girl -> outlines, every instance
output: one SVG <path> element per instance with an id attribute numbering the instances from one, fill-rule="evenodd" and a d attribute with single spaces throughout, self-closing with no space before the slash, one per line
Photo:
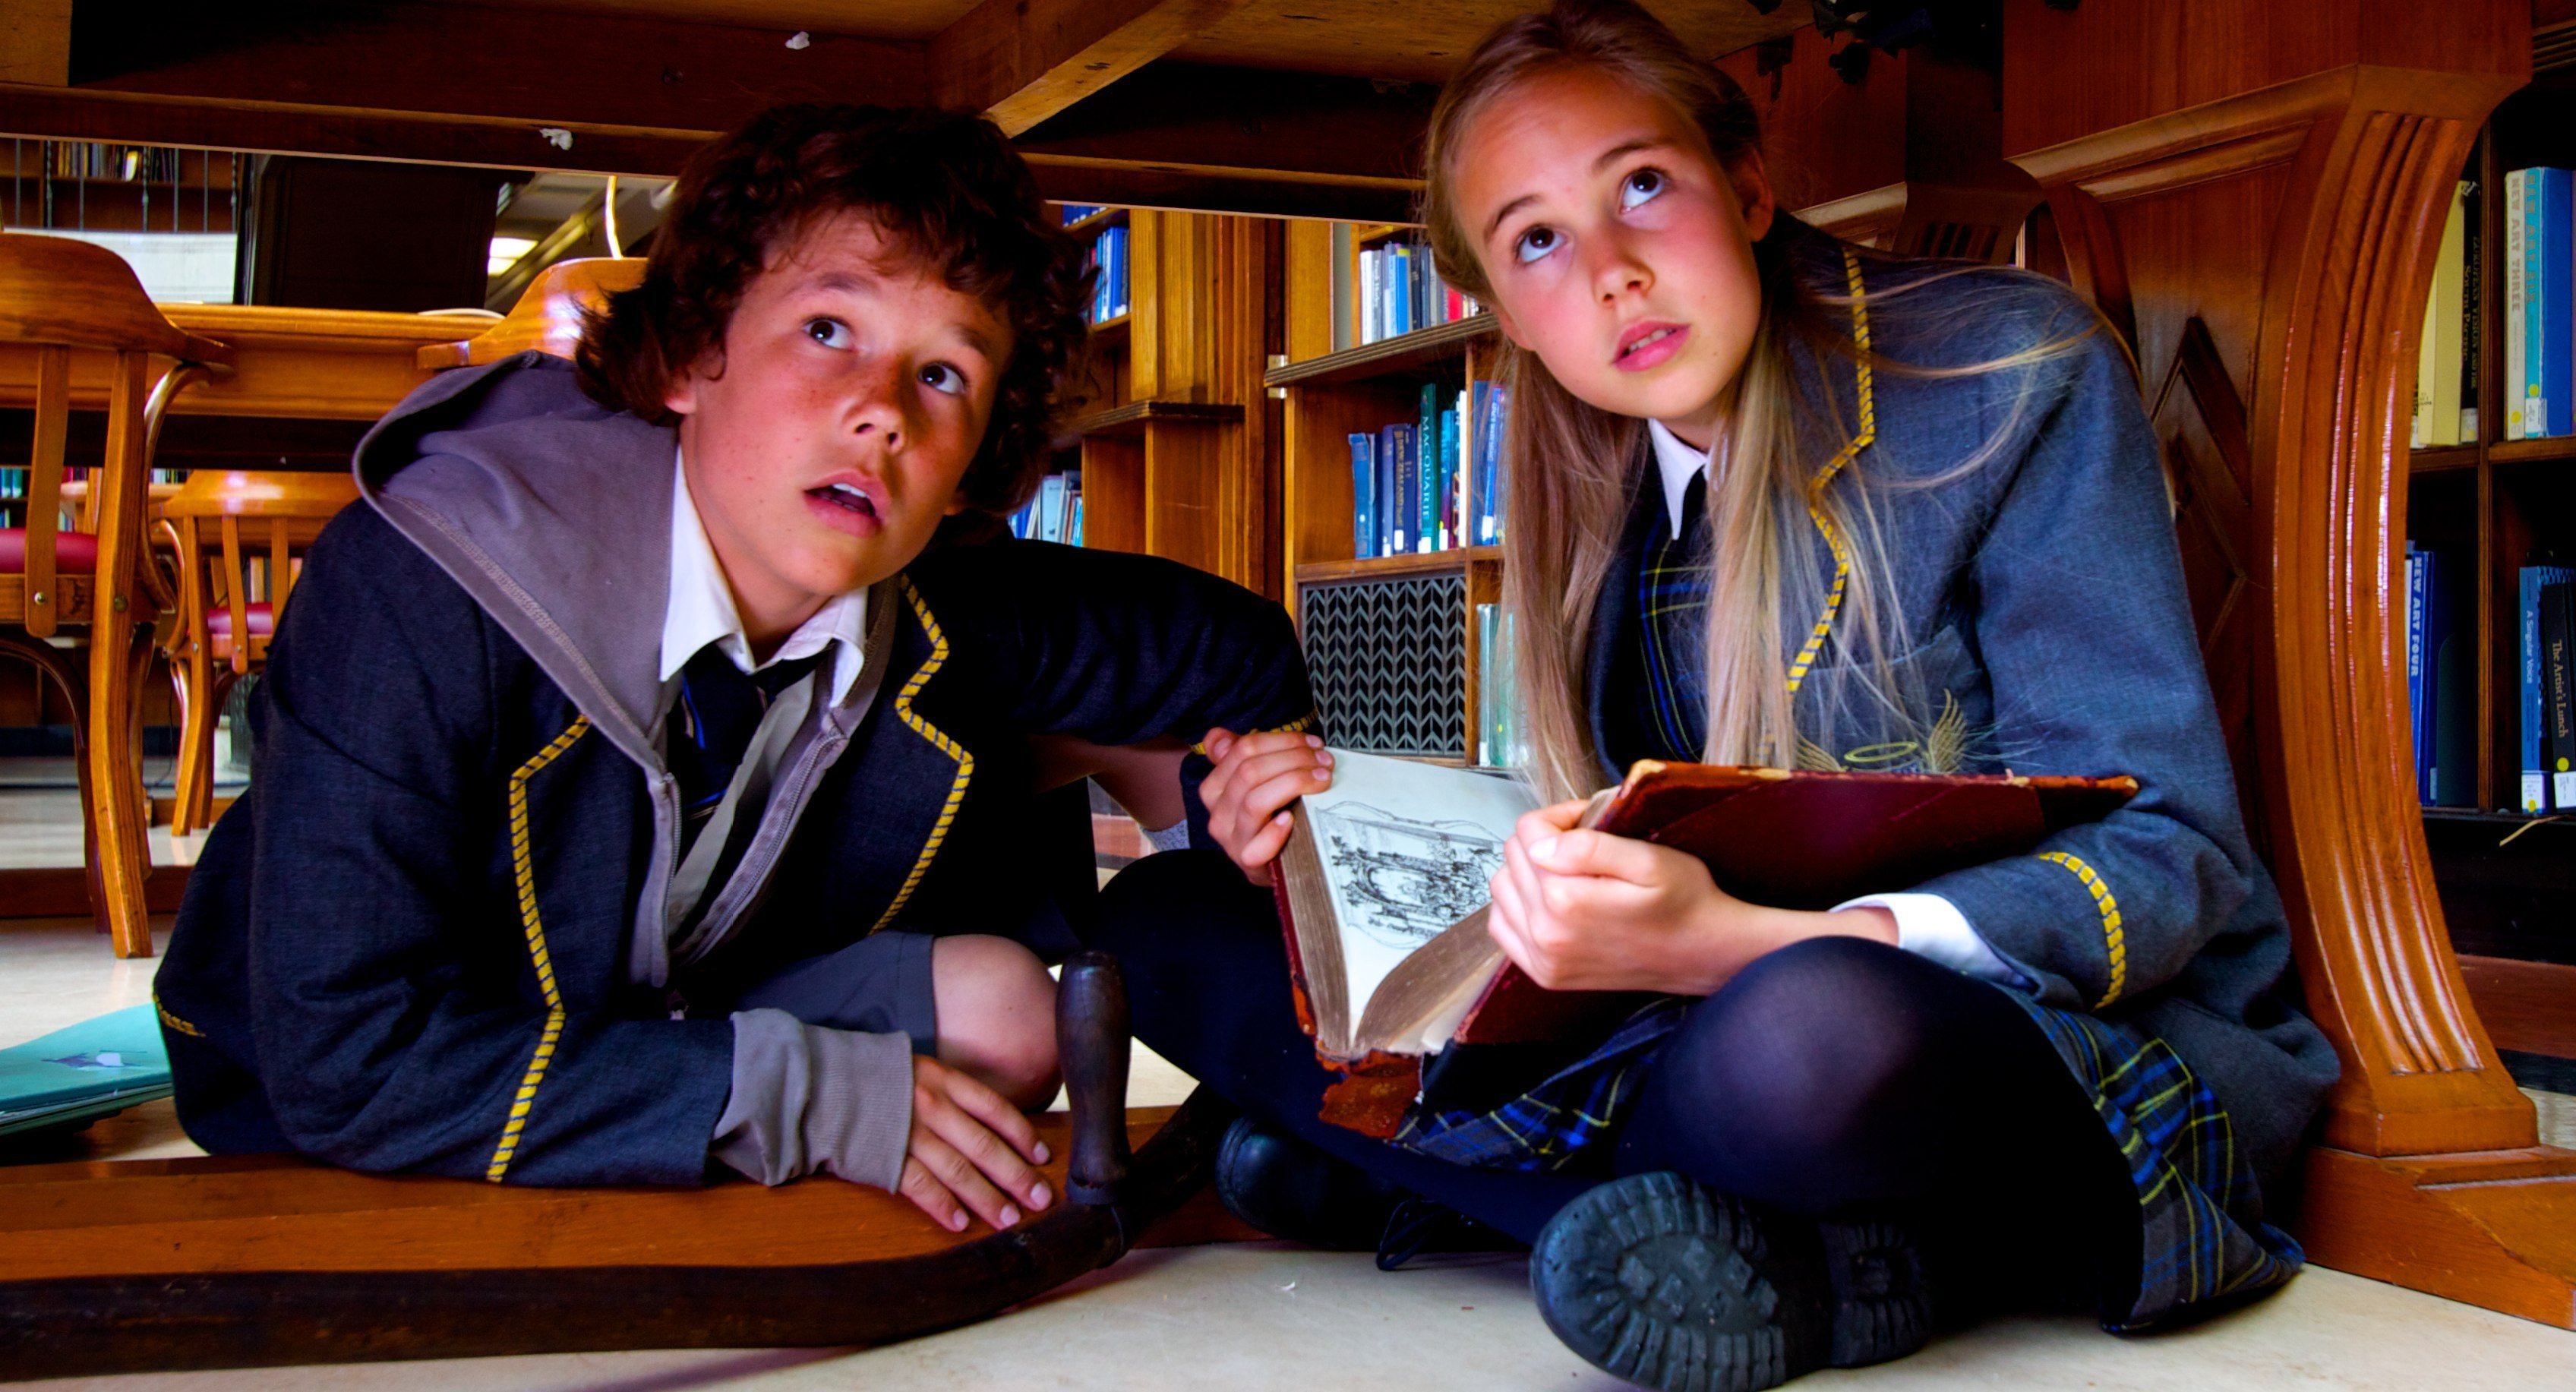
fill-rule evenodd
<path id="1" fill-rule="evenodd" d="M 2194 636 L 2156 450 L 2120 345 L 2064 287 L 2018 272 L 1895 261 L 1845 247 L 1775 208 L 1749 103 L 1639 8 L 1613 0 L 1511 21 L 1480 45 L 1440 99 L 1428 137 L 1426 218 L 1444 275 L 1499 315 L 1511 401 L 1507 572 L 1533 781 L 1560 802 L 1524 819 L 1491 886 L 1500 948 L 1546 986 L 1661 992 L 1667 999 L 1572 1061 L 1451 1048 L 1392 1146 L 1314 1122 L 1321 1075 L 1287 1013 L 1278 934 L 1254 899 L 1227 900 L 1239 922 L 1180 946 L 1133 891 L 1213 871 L 1147 863 L 1111 901 L 1146 1040 L 1254 1112 L 1220 1158 L 1220 1192 L 1274 1233 L 1351 1240 L 1407 1190 L 1535 1243 L 1531 1282 L 1550 1327 L 1597 1366 L 1659 1388 L 1751 1387 L 1911 1352 L 1943 1318 L 2083 1288 L 2110 1329 L 2137 1330 L 2280 1284 L 2301 1259 L 2262 1208 L 2338 1065 L 2296 1006 L 2282 906 L 2247 841 Z M 1738 901 L 1686 855 L 1573 828 L 1579 797 L 1645 757 L 1731 764 L 2136 776 L 2143 788 L 2128 808 L 2021 855 L 1820 913 Z M 1317 745 L 1217 731 L 1204 792 L 1212 834 L 1255 879 L 1285 837 L 1279 807 L 1330 779 Z M 1384 1239 L 1394 1249 L 1440 1240 L 1406 1220 Z"/>

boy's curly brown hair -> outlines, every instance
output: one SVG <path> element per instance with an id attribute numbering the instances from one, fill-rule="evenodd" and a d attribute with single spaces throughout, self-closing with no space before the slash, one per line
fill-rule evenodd
<path id="1" fill-rule="evenodd" d="M 883 237 L 926 261 L 951 289 L 980 299 L 1014 335 L 984 439 L 960 486 L 970 512 L 1005 517 L 1026 501 L 1043 475 L 1062 398 L 1086 341 L 1091 273 L 1077 243 L 1049 216 L 1030 170 L 998 129 L 980 117 L 926 110 L 810 103 L 775 106 L 696 154 L 679 180 L 665 219 L 653 236 L 643 282 L 588 319 L 575 359 L 582 387 L 594 400 L 662 425 L 677 419 L 664 402 L 677 378 L 721 349 L 730 317 L 772 251 L 819 218 L 856 208 L 874 218 Z"/>

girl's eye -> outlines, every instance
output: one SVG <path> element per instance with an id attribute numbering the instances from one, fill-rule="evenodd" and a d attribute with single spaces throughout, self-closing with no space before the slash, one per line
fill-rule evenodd
<path id="1" fill-rule="evenodd" d="M 850 346 L 852 338 L 849 328 L 839 320 L 826 317 L 817 317 L 806 322 L 803 327 L 809 337 L 823 347 L 836 349 Z"/>
<path id="2" fill-rule="evenodd" d="M 1551 227 L 1535 226 L 1524 231 L 1514 243 L 1515 256 L 1520 263 L 1527 264 L 1542 258 L 1555 249 L 1559 239 L 1557 234 Z"/>
<path id="3" fill-rule="evenodd" d="M 1660 195 L 1667 187 L 1667 178 L 1661 170 L 1645 167 L 1631 172 L 1621 184 L 1620 201 L 1623 210 L 1632 209 Z"/>
<path id="4" fill-rule="evenodd" d="M 920 372 L 920 380 L 932 389 L 948 394 L 961 396 L 967 393 L 968 385 L 966 377 L 954 367 L 944 363 L 932 363 L 924 366 Z"/>

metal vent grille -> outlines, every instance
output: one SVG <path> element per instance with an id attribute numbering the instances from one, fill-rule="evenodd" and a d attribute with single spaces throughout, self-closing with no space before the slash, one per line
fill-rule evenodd
<path id="1" fill-rule="evenodd" d="M 1463 577 L 1452 574 L 1349 581 L 1303 588 L 1299 600 L 1304 651 L 1327 741 L 1340 747 L 1376 753 L 1462 758 L 1465 753 L 1464 667 L 1465 589 Z"/>

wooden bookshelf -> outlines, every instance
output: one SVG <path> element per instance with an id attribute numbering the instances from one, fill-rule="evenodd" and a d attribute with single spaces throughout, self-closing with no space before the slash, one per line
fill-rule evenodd
<path id="1" fill-rule="evenodd" d="M 1275 515 L 1276 432 L 1259 383 L 1263 363 L 1279 349 L 1270 282 L 1276 262 L 1277 224 L 1265 220 L 1111 207 L 1068 225 L 1074 235 L 1091 240 L 1113 225 L 1128 229 L 1128 312 L 1093 325 L 1090 360 L 1056 468 L 1081 475 L 1085 545 L 1164 556 L 1217 574 L 1275 598 L 1280 594 Z"/>

